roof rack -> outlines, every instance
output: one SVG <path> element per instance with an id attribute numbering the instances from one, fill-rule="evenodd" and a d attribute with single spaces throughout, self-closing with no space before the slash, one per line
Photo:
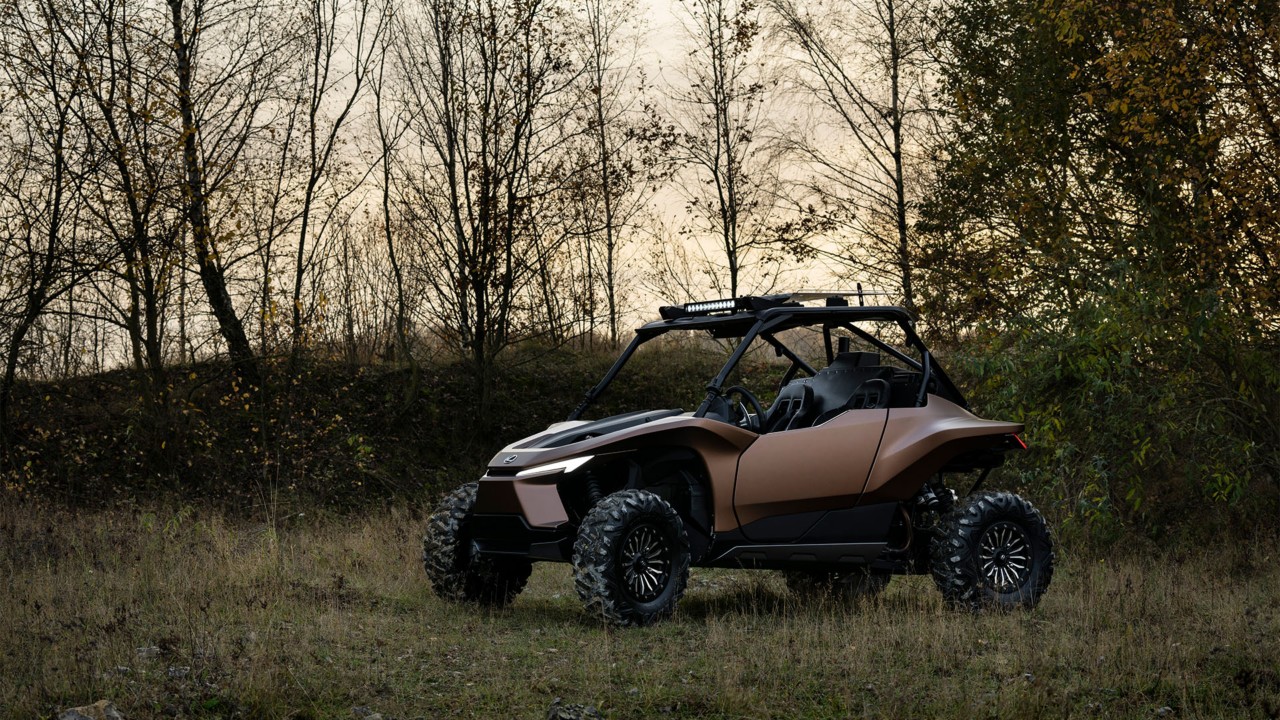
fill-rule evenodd
<path id="1" fill-rule="evenodd" d="M 861 282 L 855 284 L 856 290 L 850 291 L 804 290 L 794 292 L 789 294 L 790 299 L 796 302 L 803 302 L 822 299 L 827 301 L 828 305 L 838 304 L 832 302 L 833 297 L 843 299 L 857 297 L 859 301 L 859 306 L 865 306 L 865 299 L 869 297 L 890 296 L 892 293 L 876 291 L 865 291 Z"/>
<path id="2" fill-rule="evenodd" d="M 855 291 L 821 291 L 803 290 L 794 292 L 761 296 L 746 296 L 735 298 L 695 301 L 676 306 L 662 306 L 659 311 L 663 320 L 670 321 L 691 317 L 715 316 L 757 312 L 772 308 L 789 306 L 798 308 L 801 303 L 817 300 L 825 300 L 828 306 L 845 306 L 849 304 L 847 298 L 858 297 L 860 306 L 864 306 L 866 297 L 890 295 L 884 292 L 865 292 L 859 282 Z"/>

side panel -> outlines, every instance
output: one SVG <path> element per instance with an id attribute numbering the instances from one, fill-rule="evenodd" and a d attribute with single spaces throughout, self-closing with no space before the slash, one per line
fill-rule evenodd
<path id="1" fill-rule="evenodd" d="M 899 503 L 879 503 L 826 511 L 816 511 L 767 517 L 740 528 L 742 535 L 754 542 L 846 543 L 853 542 L 883 542 Z"/>
<path id="2" fill-rule="evenodd" d="M 861 504 L 855 508 L 829 511 L 797 541 L 802 543 L 883 542 L 888 535 L 892 520 L 900 511 L 900 503 L 880 503 L 878 504 Z"/>
<path id="3" fill-rule="evenodd" d="M 744 526 L 765 518 L 853 507 L 867 481 L 889 413 L 883 409 L 849 410 L 818 427 L 772 433 L 762 436 L 742 454 L 734 494 L 734 506 L 739 523 Z"/>
<path id="4" fill-rule="evenodd" d="M 984 420 L 940 397 L 929 395 L 926 407 L 910 408 L 895 408 L 888 411 L 888 418 L 878 456 L 866 485 L 861 503 L 901 501 L 911 498 L 929 478 L 940 470 L 950 459 L 963 452 L 993 446 L 1008 434 L 1020 432 L 1023 428 L 1022 424 Z"/>

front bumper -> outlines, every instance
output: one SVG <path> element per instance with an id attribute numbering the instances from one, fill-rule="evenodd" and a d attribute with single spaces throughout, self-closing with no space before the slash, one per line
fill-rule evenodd
<path id="1" fill-rule="evenodd" d="M 484 476 L 480 479 L 475 506 L 468 523 L 469 532 L 476 549 L 481 553 L 520 556 L 538 560 L 567 561 L 571 558 L 574 536 L 556 484 L 561 474 L 525 478 Z"/>
<path id="2" fill-rule="evenodd" d="M 510 514 L 483 514 L 475 513 L 468 520 L 468 528 L 476 551 L 483 554 L 523 557 L 533 560 L 567 562 L 571 559 L 574 536 L 568 531 L 568 525 L 552 529 L 531 527 L 522 516 Z"/>

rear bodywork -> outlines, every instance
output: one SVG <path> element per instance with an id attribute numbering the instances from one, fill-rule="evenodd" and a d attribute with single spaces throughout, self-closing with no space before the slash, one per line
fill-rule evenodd
<path id="1" fill-rule="evenodd" d="M 802 305 L 796 295 L 732 300 L 732 307 L 702 313 L 689 307 L 663 309 L 663 320 L 643 326 L 610 371 L 566 421 L 508 446 L 492 457 L 478 490 L 471 523 L 471 541 L 478 552 L 556 561 L 569 560 L 578 523 L 600 496 L 626 488 L 646 488 L 660 495 L 681 513 L 697 565 L 768 567 L 866 565 L 897 571 L 918 571 L 918 557 L 911 552 L 913 527 L 938 491 L 928 484 L 945 473 L 985 472 L 1000 464 L 1006 451 L 1021 447 L 1019 424 L 984 420 L 969 412 L 964 399 L 915 333 L 912 317 L 899 307 L 850 307 L 836 297 L 819 307 Z M 579 419 L 640 345 L 665 333 L 696 329 L 738 341 L 721 372 L 709 383 L 706 400 L 695 411 L 653 410 L 589 421 Z M 735 422 L 722 388 L 749 345 L 766 342 L 791 363 L 777 399 L 768 410 Z M 777 334 L 799 327 L 821 328 L 826 344 L 827 368 L 816 370 L 780 342 Z M 889 323 L 903 330 L 909 354 L 875 338 L 863 326 Z M 883 366 L 875 353 L 849 353 L 846 342 L 832 342 L 835 334 L 858 337 L 897 364 Z"/>

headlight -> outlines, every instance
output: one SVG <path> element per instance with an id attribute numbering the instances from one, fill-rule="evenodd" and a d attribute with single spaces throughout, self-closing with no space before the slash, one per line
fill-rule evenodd
<path id="1" fill-rule="evenodd" d="M 582 456 L 537 466 L 516 472 L 516 477 L 524 477 L 548 474 L 559 472 L 570 473 L 574 471 L 593 459 L 594 456 Z"/>

